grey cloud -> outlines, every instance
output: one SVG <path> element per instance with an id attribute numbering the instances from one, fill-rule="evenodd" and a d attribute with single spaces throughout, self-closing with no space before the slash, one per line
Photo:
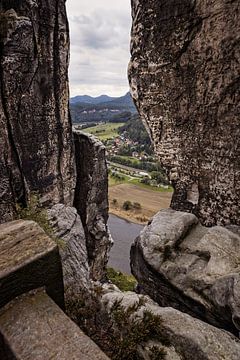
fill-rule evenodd
<path id="1" fill-rule="evenodd" d="M 112 91 L 109 95 L 119 95 L 128 90 L 128 84 L 126 72 L 129 59 L 129 37 L 131 21 L 130 16 L 130 8 L 129 1 L 124 0 L 120 3 L 112 3 L 108 0 L 101 0 L 101 4 L 102 8 L 99 8 L 99 1 L 88 0 L 91 10 L 89 13 L 85 0 L 72 0 L 68 2 L 68 7 L 74 5 L 69 17 L 71 40 L 70 73 L 70 85 L 72 95 L 88 92 L 91 96 Z M 109 5 L 104 8 L 104 4 Z"/>

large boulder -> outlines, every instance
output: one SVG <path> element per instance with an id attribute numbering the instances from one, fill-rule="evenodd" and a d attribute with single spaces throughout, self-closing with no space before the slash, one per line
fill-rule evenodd
<path id="1" fill-rule="evenodd" d="M 135 294 L 131 292 L 123 293 L 111 285 L 105 285 L 101 301 L 103 306 L 99 312 L 105 313 L 105 317 L 102 316 L 102 321 L 110 321 L 102 330 L 102 338 L 108 338 L 110 342 L 109 348 L 113 351 L 109 355 L 116 359 L 151 359 L 178 360 L 182 359 L 187 360 L 220 360 L 224 359 L 233 360 L 238 360 L 240 353 L 240 341 L 233 335 L 225 331 L 216 328 L 199 320 L 172 308 L 167 307 L 163 308 L 154 303 L 149 297 Z"/>
<path id="2" fill-rule="evenodd" d="M 131 0 L 133 20 L 131 50 L 132 55 L 129 70 L 131 91 L 137 107 L 153 141 L 155 150 L 173 185 L 174 191 L 171 207 L 177 210 L 186 211 L 195 213 L 203 224 L 210 225 L 240 224 L 240 152 L 239 139 L 240 135 L 239 116 L 240 93 L 239 70 L 240 1 L 214 0 L 183 1 L 169 0 Z"/>
<path id="3" fill-rule="evenodd" d="M 240 244 L 239 227 L 232 227 L 228 228 L 217 226 L 208 228 L 201 225 L 195 215 L 169 209 L 161 211 L 155 215 L 150 223 L 144 229 L 133 245 L 131 251 L 131 265 L 132 271 L 139 283 L 139 289 L 150 296 L 162 306 L 170 306 L 198 317 L 216 326 L 224 328 L 236 334 L 240 331 Z"/>
<path id="4" fill-rule="evenodd" d="M 47 211 L 48 216 L 54 235 L 59 246 L 59 251 L 60 253 L 63 271 L 64 293 L 66 304 L 70 301 L 72 302 L 78 298 L 81 298 L 83 294 L 89 291 L 90 285 L 90 281 L 88 259 L 85 234 L 81 221 L 76 209 L 72 207 L 68 207 L 62 204 L 57 204 Z"/>
<path id="5" fill-rule="evenodd" d="M 103 280 L 106 276 L 106 267 L 112 242 L 111 236 L 109 232 L 107 224 L 108 218 L 108 174 L 105 153 L 105 146 L 95 137 L 77 130 L 74 130 L 75 149 L 77 180 L 75 192 L 74 204 L 81 218 L 83 226 L 85 231 L 91 277 L 94 280 Z"/>
<path id="6" fill-rule="evenodd" d="M 0 171 L 1 175 L 0 196 L 0 222 L 10 220 L 14 217 L 17 203 L 24 206 L 28 203 L 29 194 L 36 191 L 41 198 L 41 202 L 47 205 L 62 202 L 68 205 L 72 204 L 75 179 L 72 133 L 68 107 L 68 81 L 69 39 L 67 18 L 65 8 L 65 0 L 54 0 L 50 2 L 45 0 L 31 1 L 12 1 L 2 0 L 0 6 L 0 124 L 1 128 L 0 137 Z"/>

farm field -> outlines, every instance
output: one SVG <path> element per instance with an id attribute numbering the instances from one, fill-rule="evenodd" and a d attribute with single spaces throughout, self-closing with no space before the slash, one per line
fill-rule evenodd
<path id="1" fill-rule="evenodd" d="M 84 132 L 93 134 L 93 135 L 97 137 L 102 141 L 114 138 L 118 136 L 118 132 L 116 131 L 124 124 L 122 123 L 103 123 L 105 124 L 100 124 L 96 126 L 84 129 Z"/>
<path id="2" fill-rule="evenodd" d="M 126 183 L 122 183 L 124 184 L 114 185 L 109 187 L 109 199 L 110 213 L 111 213 L 137 223 L 147 223 L 151 217 L 161 209 L 169 207 L 171 201 L 172 193 L 171 191 L 157 192 L 150 189 L 144 188 L 137 185 Z M 124 201 L 129 201 L 132 203 L 138 203 L 141 205 L 141 209 L 132 209 L 127 211 L 122 208 Z"/>

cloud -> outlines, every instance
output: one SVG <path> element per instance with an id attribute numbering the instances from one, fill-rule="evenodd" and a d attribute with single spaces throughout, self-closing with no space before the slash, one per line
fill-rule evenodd
<path id="1" fill-rule="evenodd" d="M 121 0 L 120 4 L 106 0 L 101 0 L 101 8 L 98 0 L 88 0 L 88 2 L 81 0 L 68 0 L 68 7 L 70 30 L 71 39 L 70 68 L 69 74 L 70 78 L 70 87 L 72 96 L 79 94 L 87 93 L 91 95 L 98 95 L 104 93 L 111 95 L 121 95 L 128 90 L 127 71 L 127 67 L 130 56 L 129 52 L 130 32 L 131 21 L 130 14 L 130 2 L 127 0 Z M 85 3 L 89 4 L 88 8 Z"/>

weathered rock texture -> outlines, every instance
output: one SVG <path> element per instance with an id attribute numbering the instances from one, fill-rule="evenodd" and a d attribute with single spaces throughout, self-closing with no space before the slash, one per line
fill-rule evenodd
<path id="1" fill-rule="evenodd" d="M 129 75 L 133 98 L 154 142 L 155 150 L 174 187 L 174 193 L 171 208 L 195 213 L 204 225 L 227 224 L 240 224 L 240 151 L 239 140 L 240 136 L 239 115 L 240 94 L 239 65 L 240 47 L 239 43 L 240 23 L 240 1 L 217 0 L 178 1 L 148 0 L 132 0 L 133 25 L 131 50 L 132 56 L 129 68 Z"/>
<path id="2" fill-rule="evenodd" d="M 107 227 L 108 213 L 108 176 L 105 155 L 105 148 L 101 142 L 93 136 L 89 134 L 85 134 L 79 131 L 74 130 L 77 182 L 75 192 L 74 204 L 81 218 L 83 226 L 85 231 L 91 277 L 94 280 L 102 280 L 106 275 L 106 266 L 108 259 L 108 255 L 112 244 L 112 240 Z"/>
<path id="3" fill-rule="evenodd" d="M 106 360 L 109 358 L 80 330 L 44 292 L 38 292 L 23 295 L 13 301 L 0 311 L 0 356 L 2 360 L 4 359 L 45 360 L 55 359 L 68 360 Z M 8 356 L 10 351 L 15 356 Z"/>
<path id="4" fill-rule="evenodd" d="M 114 356 L 118 355 L 118 359 L 141 358 L 145 359 L 186 360 L 217 360 L 224 359 L 238 360 L 240 352 L 240 341 L 228 332 L 218 329 L 195 318 L 169 307 L 161 308 L 148 297 L 129 292 L 123 293 L 111 286 L 105 286 L 105 293 L 102 297 L 102 310 L 106 315 L 103 321 L 110 317 L 111 331 L 109 331 L 109 327 L 105 327 L 106 335 L 111 336 L 116 345 L 115 347 Z M 136 339 L 139 339 L 137 350 L 139 357 L 127 357 L 127 351 L 131 351 Z M 156 349 L 161 351 L 162 356 L 156 356 Z M 145 320 L 141 326 L 141 319 Z M 129 332 L 128 329 L 132 329 L 133 333 Z M 151 321 L 147 321 L 150 317 Z"/>
<path id="5" fill-rule="evenodd" d="M 62 268 L 57 244 L 51 239 L 46 234 L 35 222 L 19 220 L 0 225 L 0 307 L 1 307 L 17 296 L 35 288 L 45 287 L 47 292 L 54 300 L 58 305 L 64 308 L 64 296 L 62 276 Z"/>
<path id="6" fill-rule="evenodd" d="M 2 0 L 0 6 L 0 160 L 0 171 L 1 175 L 0 194 L 0 221 L 13 219 L 16 202 L 26 205 L 30 191 L 40 193 L 42 203 L 49 204 L 60 202 L 71 204 L 74 185 L 73 147 L 71 127 L 68 109 L 68 75 L 67 77 L 69 40 L 68 33 L 68 27 L 64 0 L 54 0 L 50 2 L 45 0 L 31 1 Z"/>
<path id="7" fill-rule="evenodd" d="M 229 330 L 237 335 L 240 330 L 240 237 L 238 233 L 239 229 L 234 227 L 229 229 L 218 226 L 208 228 L 201 225 L 195 215 L 168 209 L 161 211 L 153 217 L 152 222 L 144 228 L 132 247 L 131 252 L 131 265 L 133 273 L 138 280 L 142 292 L 146 293 L 162 306 L 170 306 L 198 317 L 214 325 Z"/>
<path id="8" fill-rule="evenodd" d="M 66 303 L 70 302 L 82 297 L 82 294 L 88 292 L 91 285 L 90 281 L 88 260 L 86 242 L 84 230 L 79 216 L 76 209 L 72 207 L 67 207 L 62 204 L 57 204 L 48 210 L 48 217 L 59 245 L 59 249 L 60 253 L 63 270 L 64 294 Z"/>

